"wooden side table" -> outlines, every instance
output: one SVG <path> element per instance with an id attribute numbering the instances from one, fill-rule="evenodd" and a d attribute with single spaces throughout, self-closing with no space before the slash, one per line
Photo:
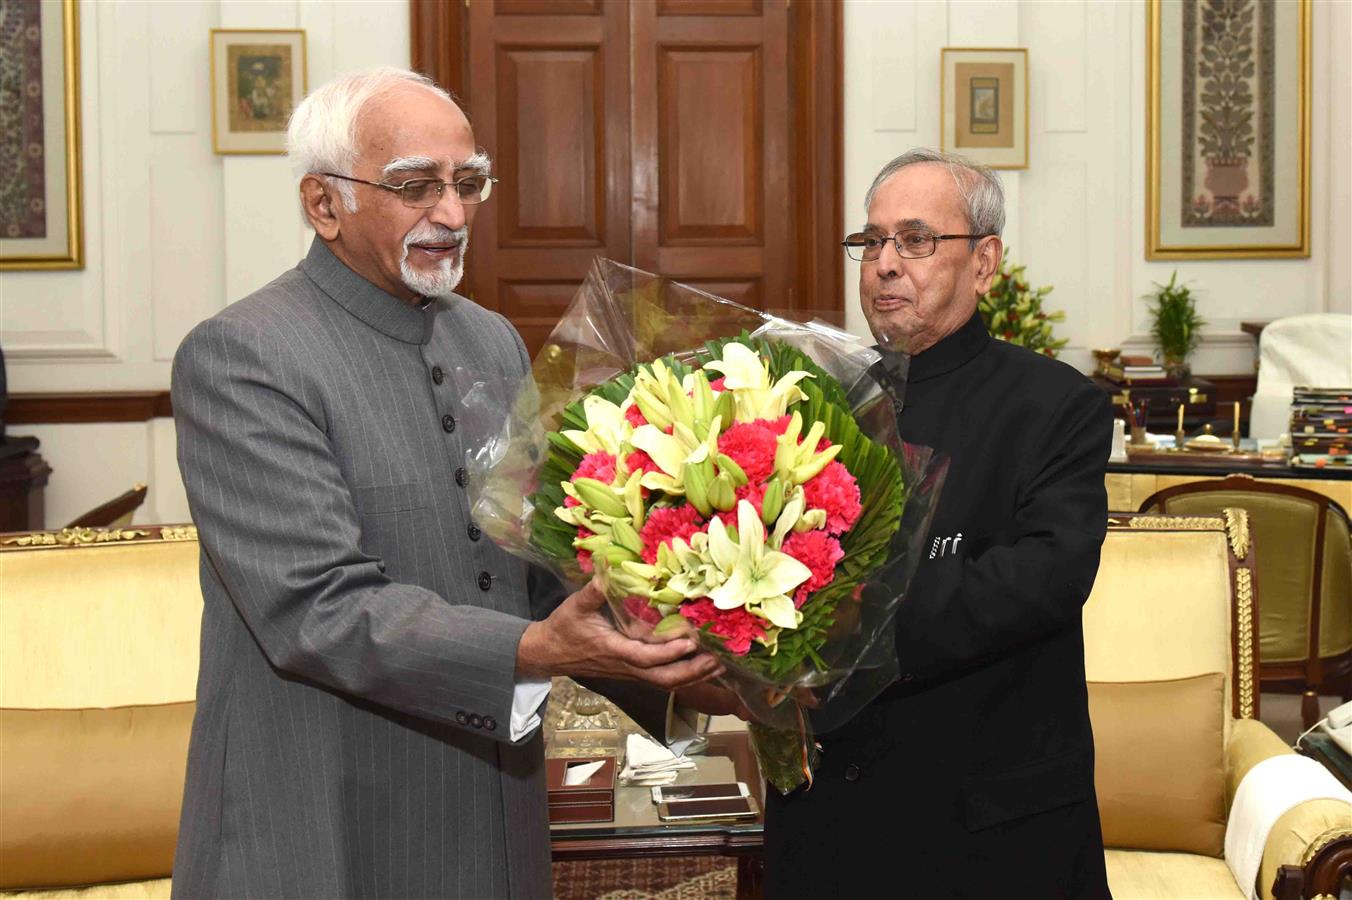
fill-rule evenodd
<path id="1" fill-rule="evenodd" d="M 40 442 L 34 437 L 11 437 L 0 443 L 0 532 L 42 530 L 45 526 L 44 490 L 52 470 L 37 451 Z"/>

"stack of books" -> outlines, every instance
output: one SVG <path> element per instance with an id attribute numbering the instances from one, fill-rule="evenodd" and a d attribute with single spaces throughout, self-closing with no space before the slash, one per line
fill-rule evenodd
<path id="1" fill-rule="evenodd" d="M 1163 366 L 1156 364 L 1150 356 L 1123 356 L 1104 366 L 1102 372 L 1104 377 L 1121 385 L 1129 385 L 1172 384 L 1173 380 Z"/>
<path id="2" fill-rule="evenodd" d="M 1291 465 L 1299 467 L 1352 467 L 1352 388 L 1317 388 L 1298 386 L 1293 389 L 1290 425 L 1292 454 Z"/>

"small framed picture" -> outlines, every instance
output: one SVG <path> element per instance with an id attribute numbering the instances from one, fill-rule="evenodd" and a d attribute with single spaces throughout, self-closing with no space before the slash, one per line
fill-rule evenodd
<path id="1" fill-rule="evenodd" d="M 214 151 L 219 154 L 280 154 L 285 152 L 285 134 L 290 114 L 307 92 L 307 72 L 305 34 L 303 30 L 237 30 L 211 29 L 211 72 Z"/>
<path id="2" fill-rule="evenodd" d="M 1028 168 L 1029 105 L 1027 52 L 1024 48 L 996 49 L 944 48 L 941 52 L 941 149 L 959 153 L 981 164 L 997 169 Z"/>

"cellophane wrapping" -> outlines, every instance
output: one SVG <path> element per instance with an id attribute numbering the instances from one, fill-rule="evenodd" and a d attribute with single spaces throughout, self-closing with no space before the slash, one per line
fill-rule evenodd
<path id="1" fill-rule="evenodd" d="M 789 321 L 615 262 L 599 258 L 534 361 L 532 377 L 517 383 L 476 378 L 460 386 L 470 431 L 467 451 L 473 519 L 497 544 L 577 587 L 594 577 L 602 588 L 617 627 L 633 637 L 649 637 L 679 623 L 696 628 L 696 640 L 725 664 L 718 683 L 737 694 L 752 716 L 750 731 L 763 776 L 785 794 L 812 778 L 818 751 L 814 736 L 842 725 L 898 676 L 893 617 L 907 595 L 948 464 L 930 449 L 904 443 L 897 434 L 897 402 L 877 377 L 880 356 L 856 337 L 823 323 Z"/>

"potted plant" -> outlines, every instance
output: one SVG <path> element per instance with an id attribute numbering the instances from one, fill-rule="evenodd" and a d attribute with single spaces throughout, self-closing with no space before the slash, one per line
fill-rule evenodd
<path id="1" fill-rule="evenodd" d="M 1064 320 L 1064 311 L 1046 312 L 1042 305 L 1043 298 L 1053 290 L 1049 285 L 1031 290 L 1024 276 L 1025 266 L 1011 264 L 1006 250 L 989 291 L 980 298 L 978 309 L 989 332 L 996 337 L 1054 358 L 1067 343 L 1067 339 L 1054 339 L 1052 331 L 1052 323 Z"/>
<path id="2" fill-rule="evenodd" d="M 1195 301 L 1188 286 L 1177 283 L 1176 269 L 1167 285 L 1155 284 L 1154 303 L 1150 309 L 1152 319 L 1151 334 L 1157 345 L 1164 366 L 1172 377 L 1182 379 L 1191 373 L 1186 359 L 1196 347 L 1200 339 L 1200 330 L 1206 323 L 1197 313 Z"/>

